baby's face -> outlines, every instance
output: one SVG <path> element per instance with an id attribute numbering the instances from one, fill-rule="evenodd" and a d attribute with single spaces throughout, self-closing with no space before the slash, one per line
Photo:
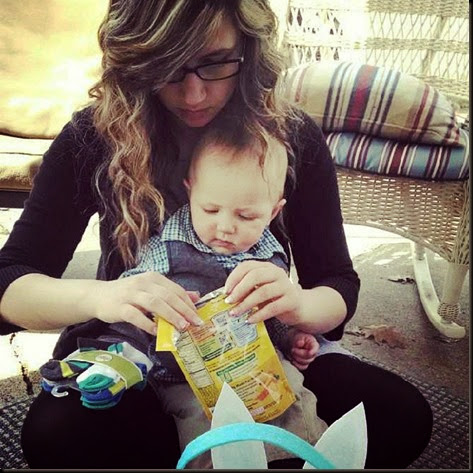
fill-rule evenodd
<path id="1" fill-rule="evenodd" d="M 274 199 L 271 199 L 267 182 L 263 179 L 261 170 L 256 159 L 252 163 L 247 160 L 240 164 L 219 163 L 218 156 L 214 159 L 204 158 L 197 168 L 194 176 L 190 183 L 190 203 L 193 226 L 200 240 L 219 254 L 230 254 L 247 251 L 259 240 L 266 226 L 270 223 L 276 212 Z M 222 149 L 212 148 L 206 148 L 205 153 L 220 153 Z"/>

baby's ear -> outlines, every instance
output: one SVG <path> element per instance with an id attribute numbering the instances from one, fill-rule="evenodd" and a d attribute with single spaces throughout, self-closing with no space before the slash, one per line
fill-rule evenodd
<path id="1" fill-rule="evenodd" d="M 284 199 L 280 199 L 278 203 L 274 206 L 271 216 L 271 221 L 277 216 L 287 202 L 286 199 L 282 198 Z"/>
<path id="2" fill-rule="evenodd" d="M 186 178 L 184 178 L 183 181 L 183 183 L 186 188 L 188 193 L 190 192 L 191 186 L 190 181 Z"/>

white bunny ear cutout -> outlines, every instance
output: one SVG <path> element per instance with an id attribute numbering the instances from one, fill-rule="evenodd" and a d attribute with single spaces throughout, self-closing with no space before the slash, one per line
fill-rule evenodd
<path id="1" fill-rule="evenodd" d="M 234 469 L 238 470 L 243 469 L 267 469 L 267 460 L 263 442 L 259 441 L 242 441 L 244 442 L 233 443 L 217 447 L 211 449 L 211 456 L 214 469 Z M 212 418 L 211 426 L 211 430 L 226 425 L 236 423 L 254 423 L 254 420 L 243 402 L 228 384 L 224 383 L 215 407 Z"/>
<path id="2" fill-rule="evenodd" d="M 360 403 L 332 424 L 323 434 L 313 447 L 328 460 L 332 462 L 336 469 L 364 469 L 367 451 L 367 427 L 364 406 Z M 306 462 L 302 469 L 314 469 L 314 467 Z"/>

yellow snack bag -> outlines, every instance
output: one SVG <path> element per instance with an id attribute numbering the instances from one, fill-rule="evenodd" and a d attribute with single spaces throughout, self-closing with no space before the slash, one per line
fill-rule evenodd
<path id="1" fill-rule="evenodd" d="M 163 319 L 158 318 L 156 351 L 171 351 L 209 419 L 211 419 L 213 410 L 224 382 L 228 383 L 238 395 L 256 422 L 265 422 L 281 415 L 296 399 L 287 379 L 280 361 L 263 322 L 251 324 L 245 322 L 253 309 L 237 317 L 231 316 L 227 312 L 236 304 L 229 304 L 224 301 L 226 296 L 220 288 L 200 299 L 196 305 L 198 314 L 205 323 L 199 327 L 193 326 L 181 333 L 172 325 Z"/>

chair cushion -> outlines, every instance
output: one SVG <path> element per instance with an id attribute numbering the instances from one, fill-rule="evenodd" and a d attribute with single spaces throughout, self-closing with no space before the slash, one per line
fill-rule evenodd
<path id="1" fill-rule="evenodd" d="M 415 144 L 350 132 L 332 132 L 325 135 L 326 139 L 336 165 L 347 168 L 384 175 L 409 177 L 430 180 L 458 180 L 467 179 L 469 175 L 469 146 L 463 147 L 444 146 L 425 144 Z M 464 130 L 460 130 L 465 139 L 469 138 Z"/>
<path id="2" fill-rule="evenodd" d="M 1 1 L 0 44 L 0 61 L 0 133 L 31 138 L 53 138 L 69 120 L 73 112 L 88 101 L 88 88 L 100 77 L 101 65 L 101 56 L 97 38 L 97 30 L 108 4 L 108 0 L 87 0 L 75 1 L 53 0 L 28 0 L 28 2 L 8 1 Z"/>
<path id="3" fill-rule="evenodd" d="M 30 191 L 33 179 L 37 172 L 42 161 L 42 157 L 44 153 L 50 146 L 51 140 L 43 139 L 25 139 L 2 135 L 0 135 L 0 190 L 17 191 Z"/>
<path id="4" fill-rule="evenodd" d="M 360 133 L 407 142 L 448 146 L 465 145 L 464 136 L 460 132 L 453 107 L 446 97 L 430 86 L 422 81 L 399 71 L 369 65 L 346 62 L 313 62 L 288 69 L 285 79 L 284 92 L 286 98 L 311 116 L 325 132 L 342 131 Z"/>

